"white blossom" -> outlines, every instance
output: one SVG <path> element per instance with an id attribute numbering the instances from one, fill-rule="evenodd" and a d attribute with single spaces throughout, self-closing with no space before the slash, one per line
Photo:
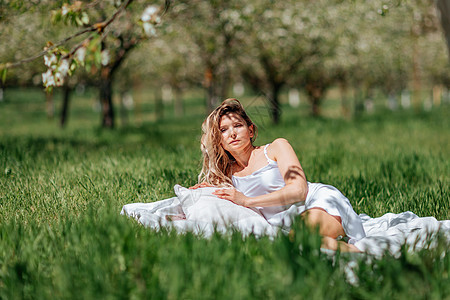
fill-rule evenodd
<path id="1" fill-rule="evenodd" d="M 272 10 L 267 10 L 263 13 L 263 17 L 267 19 L 273 18 L 274 16 L 274 14 Z"/>
<path id="2" fill-rule="evenodd" d="M 248 4 L 248 5 L 244 7 L 243 12 L 246 15 L 251 15 L 254 11 L 254 7 L 250 4 Z"/>
<path id="3" fill-rule="evenodd" d="M 56 72 L 54 75 L 54 79 L 56 87 L 57 86 L 62 86 L 64 82 L 64 77 L 60 72 Z"/>
<path id="4" fill-rule="evenodd" d="M 292 23 L 292 19 L 291 12 L 287 10 L 285 10 L 282 15 L 281 19 L 283 24 L 286 25 L 291 25 Z"/>
<path id="5" fill-rule="evenodd" d="M 76 59 L 80 62 L 84 62 L 86 53 L 86 48 L 82 47 L 78 49 L 75 54 Z"/>
<path id="6" fill-rule="evenodd" d="M 58 69 L 58 71 L 63 75 L 61 76 L 66 76 L 69 69 L 69 63 L 67 59 L 63 59 L 60 63 L 60 65 Z"/>
<path id="7" fill-rule="evenodd" d="M 230 16 L 230 20 L 234 22 L 232 23 L 236 23 L 240 18 L 240 14 L 237 11 L 233 10 L 232 10 L 229 15 Z"/>
<path id="8" fill-rule="evenodd" d="M 83 24 L 89 24 L 89 17 L 86 12 L 83 12 L 82 15 L 81 20 Z"/>
<path id="9" fill-rule="evenodd" d="M 50 57 L 46 55 L 44 57 L 44 62 L 47 67 L 49 67 L 57 62 L 57 59 L 55 54 L 52 54 Z"/>
<path id="10" fill-rule="evenodd" d="M 141 20 L 144 22 L 148 22 L 155 19 L 156 17 L 156 15 L 159 9 L 157 6 L 153 5 L 149 6 L 148 6 L 144 11 L 141 17 Z"/>
<path id="11" fill-rule="evenodd" d="M 55 81 L 51 70 L 50 69 L 46 71 L 48 72 L 42 74 L 42 80 L 45 87 L 55 86 Z"/>
<path id="12" fill-rule="evenodd" d="M 149 23 L 144 23 L 143 26 L 144 30 L 146 35 L 150 37 L 152 36 L 156 36 L 156 31 L 154 25 Z"/>
<path id="13" fill-rule="evenodd" d="M 64 17 L 69 11 L 67 4 L 66 3 L 63 7 L 62 5 L 61 12 Z"/>
<path id="14" fill-rule="evenodd" d="M 48 67 L 51 65 L 50 60 L 50 59 L 46 54 L 44 57 L 44 64 Z"/>
<path id="15" fill-rule="evenodd" d="M 101 53 L 101 63 L 104 67 L 105 66 L 110 62 L 110 55 L 108 50 L 103 50 Z"/>

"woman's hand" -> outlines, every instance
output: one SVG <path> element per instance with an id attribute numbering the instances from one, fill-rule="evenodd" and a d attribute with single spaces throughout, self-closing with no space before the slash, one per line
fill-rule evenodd
<path id="1" fill-rule="evenodd" d="M 225 199 L 233 202 L 236 204 L 247 207 L 247 203 L 249 198 L 242 193 L 238 191 L 234 188 L 226 188 L 222 189 L 218 189 L 216 190 L 212 193 L 222 199 Z"/>
<path id="2" fill-rule="evenodd" d="M 199 183 L 191 187 L 188 188 L 191 189 L 195 189 L 207 187 L 212 187 L 214 186 L 206 182 L 202 182 L 200 183 Z"/>

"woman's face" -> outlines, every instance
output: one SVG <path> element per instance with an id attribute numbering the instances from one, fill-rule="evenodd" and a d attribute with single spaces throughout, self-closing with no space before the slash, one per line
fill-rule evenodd
<path id="1" fill-rule="evenodd" d="M 223 148 L 231 153 L 242 150 L 251 145 L 251 139 L 253 136 L 253 126 L 248 127 L 244 119 L 235 113 L 228 113 L 220 118 L 219 129 L 222 135 L 222 144 Z"/>

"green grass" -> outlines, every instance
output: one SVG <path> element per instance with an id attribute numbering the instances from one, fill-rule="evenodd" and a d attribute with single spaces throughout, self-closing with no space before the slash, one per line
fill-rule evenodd
<path id="1" fill-rule="evenodd" d="M 225 237 L 218 234 L 209 239 L 202 239 L 190 234 L 178 235 L 173 232 L 154 232 L 119 214 L 123 204 L 134 202 L 150 202 L 174 196 L 173 184 L 188 186 L 195 183 L 200 167 L 199 137 L 204 111 L 201 101 L 195 94 L 186 99 L 188 115 L 183 118 L 175 118 L 167 108 L 165 120 L 154 121 L 152 101 L 144 97 L 139 112 L 129 112 L 129 124 L 112 131 L 98 129 L 99 115 L 91 109 L 94 93 L 73 98 L 68 127 L 60 130 L 56 120 L 47 120 L 45 113 L 45 97 L 34 91 L 5 91 L 7 101 L 0 104 L 0 299 L 57 298 L 156 298 L 184 299 L 313 298 L 352 298 L 450 299 L 450 255 L 448 244 L 443 242 L 435 249 L 411 253 L 405 248 L 400 258 L 387 257 L 368 263 L 360 262 L 357 271 L 358 284 L 350 284 L 346 279 L 344 265 L 349 258 L 343 255 L 333 261 L 318 251 L 321 240 L 298 222 L 291 235 L 280 235 L 274 239 L 249 237 L 244 240 L 237 232 Z M 336 186 L 349 198 L 357 213 L 366 213 L 375 217 L 391 212 L 412 211 L 420 216 L 433 216 L 439 219 L 450 219 L 449 189 L 450 177 L 450 129 L 449 106 L 443 106 L 426 113 L 380 111 L 353 121 L 337 119 L 313 119 L 308 116 L 305 105 L 294 110 L 283 105 L 283 123 L 277 126 L 271 126 L 263 103 L 247 96 L 243 100 L 259 127 L 258 144 L 264 144 L 278 137 L 285 137 L 291 142 L 310 181 L 328 183 Z M 335 105 L 331 98 L 329 108 Z"/>

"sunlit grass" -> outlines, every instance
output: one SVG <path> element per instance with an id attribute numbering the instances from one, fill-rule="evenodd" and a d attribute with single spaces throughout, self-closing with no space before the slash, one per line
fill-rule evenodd
<path id="1" fill-rule="evenodd" d="M 435 249 L 412 253 L 405 252 L 400 258 L 387 257 L 366 264 L 361 262 L 356 272 L 359 282 L 352 285 L 346 279 L 344 263 L 350 258 L 344 256 L 333 260 L 318 251 L 320 240 L 298 224 L 290 235 L 281 235 L 274 239 L 250 237 L 244 240 L 237 232 L 228 237 L 215 235 L 210 239 L 201 239 L 190 234 L 180 236 L 172 232 L 153 232 L 118 214 L 125 203 L 154 201 L 174 196 L 173 187 L 176 183 L 187 186 L 195 183 L 200 167 L 199 137 L 204 111 L 201 98 L 189 97 L 186 117 L 176 118 L 168 107 L 163 120 L 136 122 L 136 111 L 130 111 L 129 126 L 120 126 L 114 131 L 99 129 L 100 117 L 91 107 L 93 94 L 74 96 L 68 126 L 64 129 L 59 128 L 57 120 L 48 120 L 45 113 L 45 98 L 36 91 L 30 94 L 25 93 L 0 104 L 0 299 L 30 298 L 225 298 L 230 299 L 259 298 L 431 298 L 442 299 L 450 297 L 450 257 L 447 243 Z M 242 101 L 253 106 L 248 109 L 260 126 L 257 144 L 265 144 L 280 136 L 287 138 L 295 148 L 309 181 L 333 184 L 348 197 L 357 212 L 375 216 L 390 212 L 412 211 L 420 216 L 433 216 L 439 219 L 450 219 L 449 189 L 450 159 L 450 144 L 449 107 L 445 106 L 426 113 L 407 111 L 377 113 L 352 121 L 335 118 L 314 119 L 309 116 L 305 105 L 295 110 L 283 105 L 283 123 L 273 127 L 264 113 L 264 103 L 256 102 L 249 96 Z M 153 107 L 150 100 L 142 104 L 141 114 L 151 116 Z"/>

